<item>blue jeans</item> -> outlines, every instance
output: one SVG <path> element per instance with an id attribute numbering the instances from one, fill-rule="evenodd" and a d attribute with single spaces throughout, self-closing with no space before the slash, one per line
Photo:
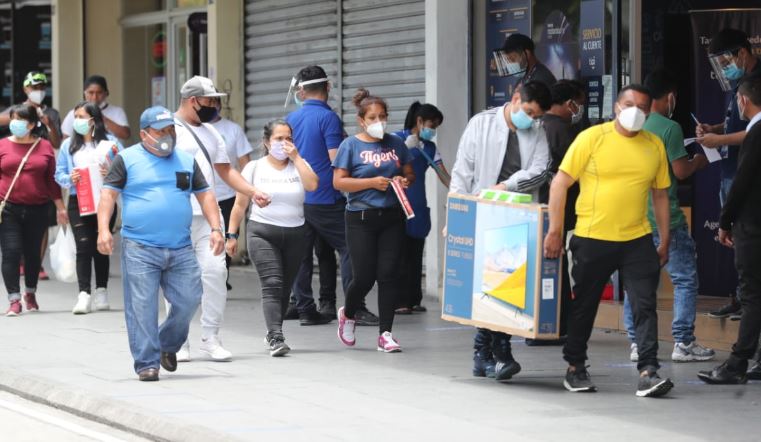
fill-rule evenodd
<path id="1" fill-rule="evenodd" d="M 695 244 L 689 233 L 686 225 L 670 230 L 669 261 L 666 266 L 674 287 L 674 297 L 672 335 L 675 341 L 687 345 L 695 341 L 694 330 L 694 324 L 696 316 L 696 303 L 698 292 L 698 283 Z M 633 315 L 627 296 L 625 297 L 624 306 L 624 322 L 630 342 L 635 342 L 635 333 Z M 658 233 L 653 231 L 653 240 L 657 248 L 660 243 Z"/>
<path id="2" fill-rule="evenodd" d="M 151 247 L 125 238 L 122 242 L 121 267 L 123 277 L 125 316 L 130 348 L 134 361 L 134 368 L 137 373 L 148 368 L 159 368 L 160 351 L 173 353 L 178 351 L 187 338 L 190 323 L 200 303 L 202 294 L 201 272 L 192 246 L 174 249 Z M 163 290 L 164 297 L 172 305 L 165 321 L 159 327 L 158 315 L 159 287 Z"/>

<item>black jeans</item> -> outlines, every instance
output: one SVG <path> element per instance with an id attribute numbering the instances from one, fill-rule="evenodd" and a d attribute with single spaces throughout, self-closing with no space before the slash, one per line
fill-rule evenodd
<path id="1" fill-rule="evenodd" d="M 475 354 L 483 360 L 489 359 L 490 355 L 499 362 L 509 362 L 514 360 L 511 350 L 511 335 L 505 333 L 493 331 L 483 328 L 478 328 L 474 340 L 474 344 Z"/>
<path id="2" fill-rule="evenodd" d="M 331 205 L 304 204 L 304 214 L 306 222 L 306 227 L 303 245 L 305 252 L 293 289 L 293 295 L 299 312 L 303 313 L 315 309 L 312 288 L 313 264 L 312 254 L 314 247 L 315 237 L 319 235 L 328 245 L 339 253 L 342 283 L 345 296 L 348 291 L 349 284 L 352 278 L 352 268 L 346 241 L 346 230 L 344 216 L 346 202 L 342 200 Z"/>
<path id="3" fill-rule="evenodd" d="M 315 236 L 314 251 L 318 259 L 319 277 L 319 299 L 321 303 L 325 302 L 335 304 L 336 298 L 338 264 L 336 260 L 335 251 L 320 235 Z"/>
<path id="4" fill-rule="evenodd" d="M 77 195 L 70 195 L 68 205 L 68 215 L 76 245 L 76 267 L 79 291 L 91 294 L 91 280 L 93 263 L 95 270 L 96 288 L 107 288 L 109 276 L 110 264 L 110 256 L 100 254 L 97 249 L 98 228 L 97 215 L 91 215 L 80 217 L 79 212 Z M 109 228 L 112 229 L 116 219 L 116 211 L 113 212 Z"/>
<path id="5" fill-rule="evenodd" d="M 230 218 L 232 210 L 234 206 L 235 201 L 235 197 L 227 199 L 218 202 L 223 218 L 224 222 L 224 230 L 230 225 Z M 227 254 L 225 255 L 226 265 L 227 269 L 229 270 L 230 265 L 232 258 Z M 228 273 L 227 279 L 229 282 L 229 271 Z"/>
<path id="6" fill-rule="evenodd" d="M 747 370 L 748 360 L 754 357 L 761 332 L 761 226 L 744 222 L 736 222 L 732 229 L 735 246 L 735 262 L 739 279 L 739 295 L 742 308 L 742 316 L 738 332 L 737 340 L 733 346 L 728 365 L 734 370 L 743 372 Z"/>
<path id="7" fill-rule="evenodd" d="M 20 288 L 20 263 L 23 255 L 25 270 L 25 286 L 27 292 L 36 292 L 41 262 L 40 252 L 42 241 L 49 225 L 48 205 L 21 205 L 8 202 L 3 211 L 0 226 L 0 249 L 2 253 L 2 273 L 9 300 L 13 301 L 21 299 Z"/>
<path id="8" fill-rule="evenodd" d="M 405 222 L 400 207 L 394 207 L 386 209 L 373 209 L 354 212 L 346 211 L 346 236 L 353 272 L 353 276 L 346 295 L 345 315 L 352 319 L 357 310 L 361 308 L 366 296 L 377 281 L 378 286 L 379 332 L 383 333 L 392 329 L 396 299 L 401 285 L 400 274 L 400 262 L 402 242 L 405 234 Z"/>
<path id="9" fill-rule="evenodd" d="M 402 247 L 402 263 L 401 267 L 402 277 L 402 288 L 396 304 L 396 308 L 410 308 L 421 304 L 423 295 L 422 284 L 423 255 L 425 243 L 425 238 L 416 238 L 405 235 Z"/>
<path id="10" fill-rule="evenodd" d="M 583 365 L 587 359 L 587 344 L 592 332 L 603 289 L 614 271 L 619 271 L 633 311 L 639 357 L 638 370 L 647 368 L 658 369 L 659 365 L 657 360 L 658 340 L 656 302 L 657 298 L 656 292 L 659 281 L 660 271 L 659 259 L 651 234 L 633 240 L 621 242 L 605 241 L 573 236 L 570 242 L 570 249 L 574 266 L 572 271 L 575 297 L 570 302 L 568 311 L 567 340 L 563 350 L 564 358 L 569 364 L 577 366 Z"/>
<path id="11" fill-rule="evenodd" d="M 247 236 L 249 253 L 260 278 L 262 293 L 262 307 L 269 336 L 276 335 L 282 335 L 282 322 L 288 306 L 290 290 L 302 260 L 304 251 L 303 241 L 306 228 L 302 226 L 296 227 L 282 227 L 253 221 L 249 221 L 247 225 Z"/>

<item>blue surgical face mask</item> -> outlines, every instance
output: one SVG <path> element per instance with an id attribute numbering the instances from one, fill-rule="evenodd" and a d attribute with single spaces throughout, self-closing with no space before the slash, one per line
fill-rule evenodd
<path id="1" fill-rule="evenodd" d="M 511 112 L 511 119 L 513 124 L 519 129 L 523 130 L 530 129 L 535 121 L 531 117 L 526 114 L 522 107 L 518 106 L 518 112 Z"/>
<path id="2" fill-rule="evenodd" d="M 723 72 L 726 78 L 733 81 L 739 80 L 743 77 L 745 73 L 744 69 L 739 68 L 734 60 L 732 63 L 728 65 L 723 68 Z"/>
<path id="3" fill-rule="evenodd" d="M 436 130 L 428 127 L 424 127 L 420 130 L 419 134 L 419 138 L 426 141 L 431 141 L 436 135 Z"/>
<path id="4" fill-rule="evenodd" d="M 9 130 L 14 136 L 18 138 L 22 138 L 26 136 L 30 131 L 28 127 L 28 122 L 24 120 L 16 119 L 12 119 L 9 125 Z"/>
<path id="5" fill-rule="evenodd" d="M 294 103 L 295 103 L 297 107 L 302 107 L 304 103 L 303 102 L 300 98 L 297 91 L 297 93 L 294 94 Z"/>

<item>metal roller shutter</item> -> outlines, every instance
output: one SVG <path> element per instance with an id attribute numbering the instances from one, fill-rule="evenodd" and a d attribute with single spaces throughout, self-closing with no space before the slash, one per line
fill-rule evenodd
<path id="1" fill-rule="evenodd" d="M 372 94 L 386 99 L 389 109 L 389 131 L 397 130 L 402 128 L 407 109 L 414 100 L 424 101 L 425 95 L 425 0 L 401 1 L 343 0 L 342 7 L 342 70 L 343 119 L 346 131 L 350 135 L 356 133 L 356 111 L 351 99 L 359 86 L 367 88 Z"/>
<path id="2" fill-rule="evenodd" d="M 338 0 L 317 1 L 311 0 L 247 0 L 245 6 L 245 48 L 246 130 L 248 138 L 257 143 L 261 136 L 261 130 L 266 121 L 276 117 L 281 117 L 293 110 L 292 104 L 287 110 L 283 106 L 290 80 L 302 67 L 311 64 L 321 65 L 331 78 L 336 78 L 338 70 Z"/>

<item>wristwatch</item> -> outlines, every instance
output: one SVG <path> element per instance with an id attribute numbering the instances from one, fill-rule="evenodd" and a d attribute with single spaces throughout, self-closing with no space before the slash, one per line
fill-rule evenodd
<path id="1" fill-rule="evenodd" d="M 211 228 L 211 232 L 216 232 L 214 231 L 221 233 L 219 234 L 224 236 L 224 233 L 221 228 Z"/>
<path id="2" fill-rule="evenodd" d="M 226 233 L 225 236 L 226 239 L 232 239 L 236 240 L 239 238 L 239 234 L 237 233 Z"/>

